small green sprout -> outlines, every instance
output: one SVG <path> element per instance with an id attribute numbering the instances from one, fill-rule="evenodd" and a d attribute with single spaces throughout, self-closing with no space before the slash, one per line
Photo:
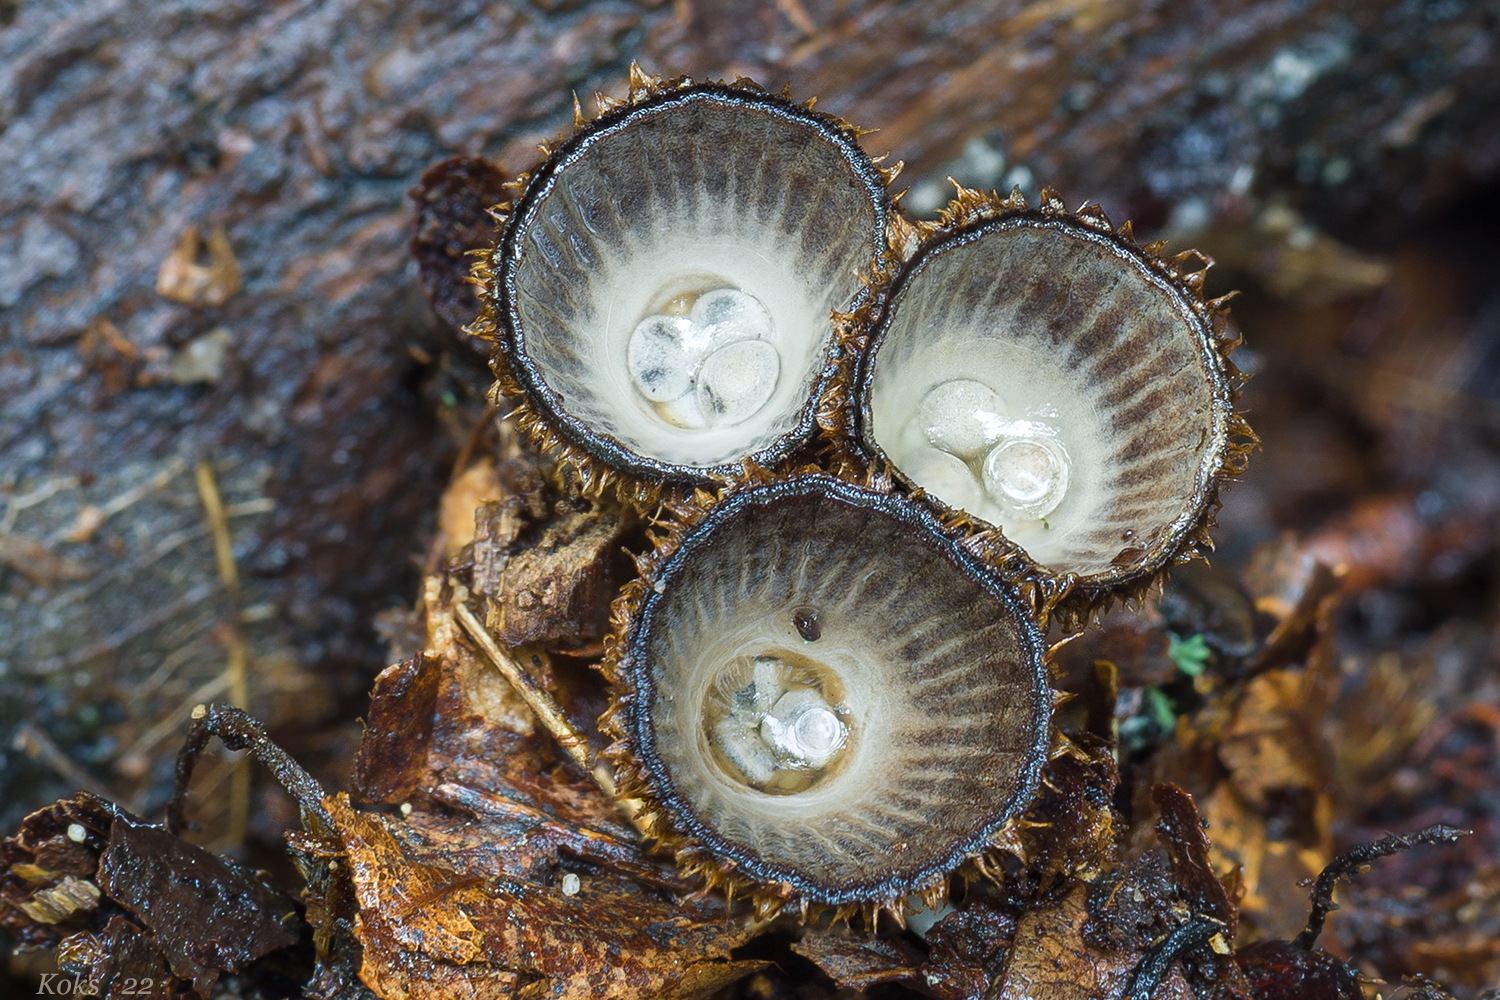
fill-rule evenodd
<path id="1" fill-rule="evenodd" d="M 1195 634 L 1184 640 L 1175 634 L 1168 632 L 1169 644 L 1168 656 L 1181 672 L 1190 677 L 1197 677 L 1202 673 L 1212 653 L 1202 634 Z"/>
<path id="2" fill-rule="evenodd" d="M 1176 725 L 1176 717 L 1175 706 L 1171 698 L 1155 686 L 1148 686 L 1144 692 L 1148 707 L 1153 719 L 1161 729 L 1168 733 L 1172 732 Z"/>

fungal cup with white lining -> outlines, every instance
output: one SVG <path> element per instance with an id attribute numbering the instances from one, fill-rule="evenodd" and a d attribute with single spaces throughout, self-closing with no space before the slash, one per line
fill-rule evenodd
<path id="1" fill-rule="evenodd" d="M 609 466 L 634 472 L 696 478 L 737 468 L 743 460 L 773 463 L 812 433 L 814 400 L 829 372 L 833 309 L 847 308 L 863 288 L 856 275 L 879 246 L 887 210 L 882 177 L 847 131 L 833 120 L 763 92 L 710 85 L 671 91 L 602 117 L 561 147 L 530 182 L 499 250 L 507 332 L 501 343 L 509 367 L 552 430 Z"/>
<path id="2" fill-rule="evenodd" d="M 679 541 L 617 646 L 628 659 L 633 695 L 625 704 L 632 765 L 641 767 L 677 831 L 688 833 L 756 882 L 787 881 L 811 900 L 831 903 L 899 896 L 930 884 L 975 852 L 1029 801 L 1049 747 L 1051 699 L 1040 636 L 1025 604 L 1001 581 L 940 531 L 937 521 L 903 500 L 811 474 L 733 494 Z"/>
<path id="3" fill-rule="evenodd" d="M 903 477 L 946 505 L 997 526 L 1047 572 L 1103 581 L 1157 568 L 1203 520 L 1225 452 L 1231 406 L 1228 384 L 1202 310 L 1156 261 L 1122 238 L 1058 214 L 1025 213 L 945 232 L 917 253 L 897 277 L 888 311 L 872 337 L 871 354 L 861 374 L 858 434 L 867 449 L 886 456 Z"/>

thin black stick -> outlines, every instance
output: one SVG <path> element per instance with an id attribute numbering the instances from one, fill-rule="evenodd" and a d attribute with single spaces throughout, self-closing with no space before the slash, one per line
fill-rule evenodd
<path id="1" fill-rule="evenodd" d="M 184 745 L 177 756 L 174 792 L 167 809 L 166 822 L 168 831 L 175 834 L 187 828 L 185 810 L 189 784 L 195 764 L 213 736 L 217 736 L 228 749 L 237 751 L 249 748 L 251 755 L 269 769 L 280 784 L 290 792 L 300 805 L 304 824 L 311 822 L 316 833 L 331 832 L 334 828 L 331 818 L 322 805 L 325 792 L 317 781 L 282 749 L 271 741 L 258 721 L 241 709 L 217 705 L 203 710 L 201 706 L 194 713 L 194 721 Z"/>
<path id="2" fill-rule="evenodd" d="M 1196 915 L 1151 945 L 1132 973 L 1131 981 L 1122 995 L 1122 1000 L 1151 1000 L 1161 983 L 1169 973 L 1174 962 L 1185 953 L 1208 942 L 1214 935 L 1224 930 L 1224 924 L 1206 915 Z"/>
<path id="3" fill-rule="evenodd" d="M 1311 895 L 1312 907 L 1306 928 L 1293 940 L 1292 945 L 1303 950 L 1311 950 L 1322 930 L 1328 914 L 1339 907 L 1332 898 L 1337 879 L 1358 873 L 1370 863 L 1380 858 L 1404 852 L 1420 844 L 1449 843 L 1473 832 L 1438 824 L 1411 834 L 1388 836 L 1378 841 L 1357 846 L 1332 861 L 1318 877 Z"/>

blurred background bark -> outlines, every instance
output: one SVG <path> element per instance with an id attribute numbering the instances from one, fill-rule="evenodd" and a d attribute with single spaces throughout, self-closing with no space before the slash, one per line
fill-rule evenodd
<path id="1" fill-rule="evenodd" d="M 1097 199 L 1116 220 L 1218 256 L 1215 293 L 1242 286 L 1243 367 L 1258 373 L 1247 406 L 1267 448 L 1222 514 L 1225 561 L 1236 566 L 1284 529 L 1324 534 L 1335 556 L 1357 540 L 1398 547 L 1350 606 L 1361 641 L 1437 662 L 1454 699 L 1500 701 L 1491 673 L 1500 654 L 1495 518 L 1500 512 L 1500 236 L 1500 0 L 802 0 L 513 2 L 0 0 L 0 830 L 75 788 L 94 788 L 147 815 L 162 807 L 190 706 L 217 698 L 248 706 L 290 750 L 335 783 L 351 758 L 369 683 L 398 633 L 437 526 L 437 499 L 482 407 L 488 379 L 473 347 L 427 308 L 407 246 L 413 213 L 405 194 L 426 166 L 454 153 L 488 156 L 512 174 L 571 121 L 574 94 L 621 93 L 631 60 L 663 76 L 750 77 L 874 129 L 866 147 L 905 161 L 906 208 L 928 214 L 947 200 L 946 175 L 974 187 L 1060 188 L 1070 205 Z M 199 794 L 232 805 L 208 837 L 220 849 L 277 844 L 291 809 L 273 789 L 254 791 L 227 757 Z"/>

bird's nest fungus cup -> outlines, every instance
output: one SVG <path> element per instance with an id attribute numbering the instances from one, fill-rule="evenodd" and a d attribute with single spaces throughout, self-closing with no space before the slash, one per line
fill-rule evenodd
<path id="1" fill-rule="evenodd" d="M 588 492 L 610 485 L 659 520 L 652 551 L 637 556 L 640 574 L 617 598 L 603 669 L 614 689 L 604 720 L 620 796 L 633 801 L 637 826 L 709 881 L 752 897 L 764 913 L 786 906 L 900 912 L 908 893 L 935 900 L 966 861 L 982 873 L 1013 838 L 1057 745 L 1040 626 L 1051 612 L 1076 622 L 1116 595 L 1138 595 L 1172 563 L 1205 547 L 1221 481 L 1240 470 L 1253 436 L 1232 409 L 1240 378 L 1226 357 L 1235 342 L 1218 303 L 1201 298 L 1202 273 L 1111 226 L 1096 207 L 1069 214 L 1049 190 L 1038 207 L 963 190 L 936 225 L 904 221 L 885 193 L 893 174 L 862 153 L 854 127 L 749 84 L 662 83 L 632 70 L 631 95 L 555 144 L 501 215 L 503 235 L 474 267 L 484 309 L 471 331 L 496 343 L 497 395 L 518 399 L 521 428 Z"/>
<path id="2" fill-rule="evenodd" d="M 895 497 L 820 475 L 805 475 L 738 492 L 662 546 L 656 563 L 622 601 L 609 671 L 624 692 L 606 723 L 617 738 L 622 790 L 651 802 L 652 834 L 683 853 L 708 851 L 705 872 L 753 894 L 763 886 L 777 899 L 838 906 L 876 901 L 892 906 L 907 895 L 942 882 L 964 859 L 979 855 L 1031 799 L 1050 748 L 1050 692 L 1041 635 L 1028 607 L 993 572 L 949 536 L 932 515 Z"/>
<path id="3" fill-rule="evenodd" d="M 1221 480 L 1241 471 L 1250 433 L 1232 406 L 1242 379 L 1226 355 L 1234 343 L 1218 304 L 1201 299 L 1202 273 L 1186 270 L 1196 253 L 1168 259 L 1134 241 L 1128 227 L 1115 231 L 1098 208 L 1070 214 L 1049 191 L 1035 210 L 1018 196 L 1003 200 L 963 191 L 938 226 L 928 227 L 912 258 L 892 272 L 886 304 L 859 360 L 852 402 L 856 443 L 870 460 L 888 462 L 904 485 L 921 490 L 921 498 L 981 529 L 998 529 L 1005 542 L 995 549 L 1008 574 L 1035 587 L 1042 607 L 1059 598 L 1075 618 L 1111 596 L 1139 594 L 1167 567 L 1207 540 Z"/>
<path id="4" fill-rule="evenodd" d="M 746 461 L 774 465 L 813 435 L 817 399 L 832 369 L 832 310 L 848 308 L 865 289 L 858 275 L 883 242 L 888 210 L 885 173 L 860 149 L 855 131 L 844 122 L 750 85 L 689 85 L 640 80 L 629 102 L 582 126 L 529 177 L 498 246 L 486 263 L 484 328 L 496 331 L 502 382 L 525 400 L 524 425 L 540 443 L 562 445 L 563 456 L 591 484 L 614 478 L 648 497 L 662 484 L 708 482 L 734 476 Z"/>

